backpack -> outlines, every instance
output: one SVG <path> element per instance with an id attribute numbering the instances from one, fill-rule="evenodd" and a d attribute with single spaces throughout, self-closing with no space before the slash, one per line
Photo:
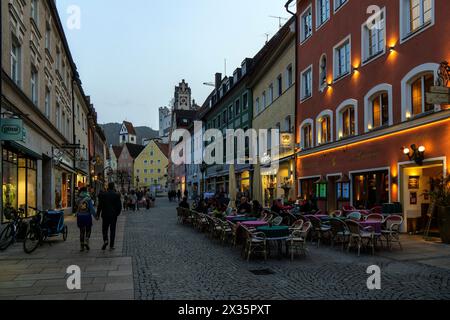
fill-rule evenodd
<path id="1" fill-rule="evenodd" d="M 80 214 L 88 214 L 90 213 L 89 206 L 90 208 L 89 203 L 90 199 L 89 197 L 85 197 L 80 200 L 79 200 L 77 208 L 77 213 Z"/>

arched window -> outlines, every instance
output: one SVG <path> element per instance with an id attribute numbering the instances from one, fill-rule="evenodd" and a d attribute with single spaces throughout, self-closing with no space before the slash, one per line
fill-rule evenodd
<path id="1" fill-rule="evenodd" d="M 392 85 L 385 83 L 378 85 L 374 87 L 365 95 L 364 102 L 364 120 L 365 132 L 381 127 L 391 125 L 393 124 L 393 116 Z"/>
<path id="2" fill-rule="evenodd" d="M 356 134 L 355 127 L 355 111 L 353 106 L 347 106 L 342 112 L 341 110 L 342 128 L 342 136 L 343 138 L 351 136 Z"/>
<path id="3" fill-rule="evenodd" d="M 302 149 L 308 149 L 313 147 L 313 121 L 312 119 L 308 119 L 304 121 L 303 122 L 300 127 L 301 145 Z"/>
<path id="4" fill-rule="evenodd" d="M 325 54 L 323 54 L 320 59 L 319 66 L 320 73 L 319 74 L 319 87 L 322 91 L 327 85 L 327 58 Z"/>
<path id="5" fill-rule="evenodd" d="M 411 91 L 412 113 L 412 117 L 423 113 L 429 112 L 434 110 L 434 105 L 426 103 L 426 93 L 430 92 L 430 88 L 434 85 L 434 75 L 431 73 L 426 73 L 415 79 L 411 84 Z"/>
<path id="6" fill-rule="evenodd" d="M 371 105 L 371 112 L 372 120 L 371 127 L 376 128 L 388 125 L 389 121 L 389 97 L 387 92 L 382 92 L 375 95 L 370 101 Z"/>
<path id="7" fill-rule="evenodd" d="M 418 115 L 440 109 L 439 105 L 428 104 L 426 100 L 426 94 L 434 84 L 437 74 L 439 68 L 439 64 L 433 63 L 425 63 L 414 68 L 402 79 L 401 84 L 402 102 L 401 106 L 402 110 L 402 122 Z"/>
<path id="8" fill-rule="evenodd" d="M 319 144 L 323 144 L 331 142 L 331 120 L 330 116 L 325 116 L 320 119 L 319 120 L 319 129 L 318 142 Z"/>
<path id="9" fill-rule="evenodd" d="M 337 118 L 337 137 L 340 139 L 352 136 L 358 134 L 358 126 L 357 122 L 358 116 L 358 104 L 357 100 L 353 99 L 348 99 L 341 104 L 336 110 Z"/>
<path id="10" fill-rule="evenodd" d="M 316 133 L 317 145 L 319 145 L 329 143 L 333 141 L 333 112 L 328 109 L 323 111 L 317 116 L 316 121 Z"/>

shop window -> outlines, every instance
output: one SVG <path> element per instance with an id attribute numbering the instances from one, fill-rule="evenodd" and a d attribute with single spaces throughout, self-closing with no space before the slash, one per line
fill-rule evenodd
<path id="1" fill-rule="evenodd" d="M 389 202 L 389 172 L 387 171 L 367 172 L 368 173 L 355 174 L 352 181 L 353 185 L 353 205 L 357 208 L 370 209 L 376 206 L 380 206 Z"/>
<path id="2" fill-rule="evenodd" d="M 2 161 L 2 170 L 3 174 L 2 185 L 2 190 L 3 210 L 20 209 L 24 210 L 25 217 L 33 216 L 36 212 L 37 202 L 37 165 L 35 160 L 29 159 L 21 156 L 14 152 L 13 152 L 3 148 Z"/>
<path id="3" fill-rule="evenodd" d="M 310 179 L 301 179 L 300 182 L 300 198 L 306 200 L 312 199 L 311 198 L 311 197 L 316 191 L 314 187 L 317 180 L 317 178 L 314 178 Z"/>

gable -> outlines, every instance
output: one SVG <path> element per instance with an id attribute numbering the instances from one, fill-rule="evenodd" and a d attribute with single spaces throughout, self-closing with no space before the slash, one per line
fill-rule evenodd
<path id="1" fill-rule="evenodd" d="M 128 134 L 128 131 L 125 125 L 126 124 L 122 124 L 121 130 L 120 131 L 120 135 L 127 134 Z"/>

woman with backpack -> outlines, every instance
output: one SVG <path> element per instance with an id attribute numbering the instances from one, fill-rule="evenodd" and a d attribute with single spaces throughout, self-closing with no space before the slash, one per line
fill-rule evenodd
<path id="1" fill-rule="evenodd" d="M 88 251 L 90 250 L 89 243 L 93 222 L 91 217 L 96 216 L 96 212 L 94 207 L 94 203 L 86 188 L 84 187 L 80 189 L 80 191 L 77 200 L 77 225 L 80 230 L 80 250 L 82 253 L 85 249 Z"/>

